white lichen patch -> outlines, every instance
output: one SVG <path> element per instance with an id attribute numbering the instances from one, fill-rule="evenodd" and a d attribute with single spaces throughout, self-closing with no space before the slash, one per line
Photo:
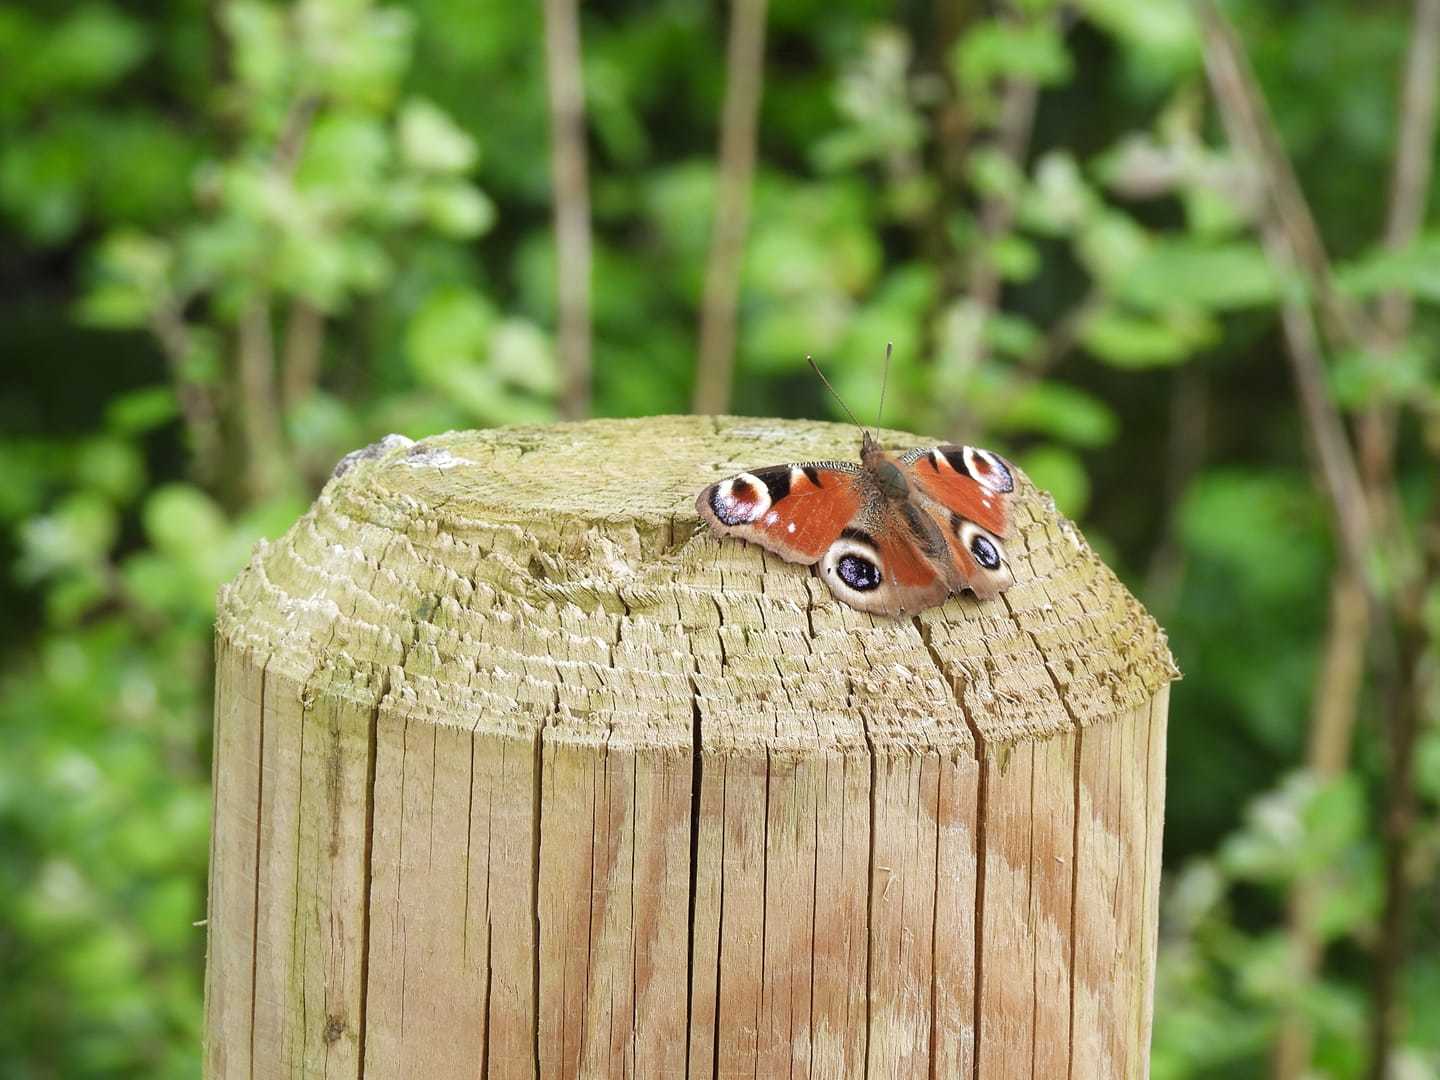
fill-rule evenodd
<path id="1" fill-rule="evenodd" d="M 468 459 L 452 454 L 447 448 L 421 450 L 417 453 L 413 452 L 402 457 L 398 463 L 410 468 L 426 468 L 447 469 L 474 463 Z"/>
<path id="2" fill-rule="evenodd" d="M 378 458 L 387 452 L 400 448 L 414 446 L 414 441 L 402 434 L 392 433 L 369 445 L 346 454 L 337 464 L 332 475 L 336 477 L 342 476 L 361 461 Z"/>

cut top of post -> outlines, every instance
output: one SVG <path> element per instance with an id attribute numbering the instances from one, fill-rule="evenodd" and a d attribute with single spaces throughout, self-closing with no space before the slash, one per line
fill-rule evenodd
<path id="1" fill-rule="evenodd" d="M 982 602 L 966 593 L 913 617 L 872 617 L 838 603 L 812 571 L 737 541 L 718 541 L 699 528 L 692 502 L 703 485 L 740 471 L 789 462 L 856 457 L 858 437 L 847 425 L 739 418 L 663 417 L 450 433 L 416 442 L 394 435 L 344 459 L 310 511 L 280 540 L 260 546 L 247 569 L 220 594 L 219 632 L 305 684 L 376 705 L 382 700 L 431 723 L 496 726 L 563 739 L 688 751 L 700 739 L 709 753 L 760 746 L 779 754 L 829 746 L 976 752 L 978 744 L 1042 738 L 1135 708 L 1177 675 L 1162 631 L 1045 495 L 1020 474 L 1013 536 L 1006 545 L 1017 580 L 998 600 Z M 926 445 L 916 436 L 882 431 L 887 447 Z"/>

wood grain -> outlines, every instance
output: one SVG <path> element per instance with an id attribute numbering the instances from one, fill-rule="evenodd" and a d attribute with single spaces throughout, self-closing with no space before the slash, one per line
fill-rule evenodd
<path id="1" fill-rule="evenodd" d="M 1023 481 L 1017 501 L 1016 586 L 995 602 L 962 597 L 907 621 L 870 617 L 838 604 L 808 570 L 696 532 L 693 492 L 738 468 L 853 454 L 853 430 L 829 424 L 679 417 L 458 433 L 413 444 L 396 436 L 347 459 L 310 511 L 223 591 L 217 630 L 216 749 L 204 1062 L 209 1077 L 969 1077 L 1097 1077 L 1146 1075 L 1158 913 L 1167 683 L 1176 675 L 1161 631 L 1042 494 Z"/>

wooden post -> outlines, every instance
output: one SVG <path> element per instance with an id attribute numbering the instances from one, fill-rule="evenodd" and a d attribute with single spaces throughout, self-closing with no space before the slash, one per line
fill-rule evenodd
<path id="1" fill-rule="evenodd" d="M 450 434 L 414 444 L 395 436 L 346 459 L 309 513 L 222 592 L 217 631 L 215 809 L 210 888 L 206 1069 L 210 1077 L 862 1077 L 1133 1077 L 1147 1071 L 1157 920 L 1168 682 L 1176 675 L 1162 632 L 1050 503 L 1025 480 L 1018 498 L 1017 585 L 993 603 L 962 596 L 913 619 L 872 618 L 837 604 L 815 576 L 749 546 L 696 534 L 692 497 L 708 481 L 749 466 L 855 455 L 855 429 L 819 423 L 678 417 Z"/>

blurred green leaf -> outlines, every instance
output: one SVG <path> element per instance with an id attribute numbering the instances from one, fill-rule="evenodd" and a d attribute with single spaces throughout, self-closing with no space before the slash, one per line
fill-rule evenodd
<path id="1" fill-rule="evenodd" d="M 37 582 L 68 569 L 83 569 L 102 562 L 108 554 L 118 532 L 117 517 L 110 502 L 101 495 L 91 492 L 76 492 L 63 499 L 51 513 L 29 519 L 22 524 L 19 534 L 21 554 L 16 567 L 17 574 L 24 581 Z"/>
<path id="2" fill-rule="evenodd" d="M 290 227 L 317 210 L 322 215 L 363 210 L 376 196 L 393 152 L 388 134 L 380 119 L 358 110 L 328 112 L 313 123 L 295 178 L 300 191 L 311 199 L 312 205 L 290 200 L 286 191 L 263 174 L 235 172 L 236 179 L 246 181 L 243 187 L 238 183 L 231 189 L 237 211 Z"/>
<path id="3" fill-rule="evenodd" d="M 1257 595 L 1288 596 L 1307 587 L 1305 583 L 1315 581 L 1323 552 L 1316 549 L 1315 536 L 1321 513 L 1314 489 L 1302 475 L 1234 470 L 1212 470 L 1192 483 L 1180 506 L 1179 523 L 1186 545 L 1195 553 L 1213 560 L 1236 578 L 1236 588 L 1255 590 Z"/>
<path id="4" fill-rule="evenodd" d="M 1115 367 L 1133 369 L 1175 365 L 1188 359 L 1200 348 L 1214 344 L 1219 338 L 1218 327 L 1206 317 L 1182 310 L 1161 311 L 1157 317 L 1133 314 L 1113 307 L 1104 307 L 1085 318 L 1080 329 L 1079 340 L 1098 358 Z"/>
<path id="5" fill-rule="evenodd" d="M 1213 312 L 1272 305 L 1280 296 L 1280 284 L 1263 251 L 1254 243 L 1201 244 L 1183 240 L 1150 243 L 1116 283 L 1118 296 L 1144 310 L 1161 311 L 1185 304 Z"/>
<path id="6" fill-rule="evenodd" d="M 1017 235 L 1009 234 L 998 238 L 983 255 L 1006 281 L 1021 282 L 1031 280 L 1040 271 L 1041 261 L 1039 253 L 1033 245 Z"/>
<path id="7" fill-rule="evenodd" d="M 1026 80 L 1042 86 L 1060 83 L 1070 76 L 1071 60 L 1058 26 L 1050 22 L 1007 23 L 997 20 L 983 20 L 967 31 L 957 44 L 950 60 L 960 84 L 972 91 L 979 90 L 986 84 L 1000 77 Z"/>
<path id="8" fill-rule="evenodd" d="M 160 488 L 147 500 L 143 514 L 146 531 L 155 547 L 166 554 L 188 561 L 198 560 L 223 545 L 226 534 L 226 522 L 220 509 L 210 497 L 193 485 L 171 484 Z"/>
<path id="9" fill-rule="evenodd" d="M 984 331 L 986 343 L 1001 355 L 1021 360 L 1029 359 L 1041 345 L 1042 339 L 1040 332 L 1028 319 L 1003 312 L 996 312 L 986 320 Z"/>
<path id="10" fill-rule="evenodd" d="M 1353 296 L 1370 297 L 1397 290 L 1411 294 L 1431 303 L 1440 302 L 1440 234 L 1424 233 L 1405 249 L 1379 248 L 1358 259 L 1342 263 L 1335 270 L 1336 282 L 1342 290 Z"/>
<path id="11" fill-rule="evenodd" d="M 176 392 L 169 386 L 151 386 L 112 397 L 105 409 L 105 425 L 119 435 L 138 435 L 170 422 L 180 416 L 180 406 L 176 399 Z"/>
<path id="12" fill-rule="evenodd" d="M 1082 447 L 1094 447 L 1106 444 L 1116 435 L 1117 423 L 1114 414 L 1101 402 L 1082 390 L 1056 382 L 1029 384 L 988 419 L 997 430 L 1035 432 Z"/>
<path id="13" fill-rule="evenodd" d="M 412 363 L 427 371 L 440 371 L 450 366 L 475 360 L 484 352 L 497 320 L 497 315 L 489 303 L 472 291 L 461 289 L 449 289 L 434 294 L 414 316 L 407 331 L 407 351 Z"/>
<path id="14" fill-rule="evenodd" d="M 1070 232 L 1093 218 L 1098 208 L 1098 198 L 1092 187 L 1086 182 L 1079 167 L 1071 155 L 1062 151 L 1052 151 L 1043 155 L 1036 166 L 1033 185 L 1022 191 L 1017 212 L 1019 220 L 1029 229 L 1048 235 L 1062 235 Z"/>
<path id="15" fill-rule="evenodd" d="M 1162 67 L 1169 74 L 1184 74 L 1200 66 L 1200 40 L 1190 7 L 1184 0 L 1149 0 L 1142 4 L 1129 3 L 1125 0 L 1081 0 L 1079 7 L 1089 19 L 1133 48 L 1148 62 Z"/>
<path id="16" fill-rule="evenodd" d="M 129 502 L 139 494 L 147 480 L 144 460 L 132 444 L 117 438 L 101 436 L 82 442 L 76 450 L 75 473 L 80 486 L 105 496 L 117 504 Z"/>
<path id="17" fill-rule="evenodd" d="M 409 102 L 402 108 L 399 118 L 399 137 L 401 150 L 406 164 L 415 169 L 443 174 L 464 173 L 472 168 L 478 155 L 475 141 L 451 120 L 445 112 L 428 101 L 416 99 Z"/>
<path id="18" fill-rule="evenodd" d="M 981 148 L 969 156 L 967 165 L 970 180 L 979 194 L 1002 198 L 1018 198 L 1025 190 L 1026 178 L 1017 165 L 1002 151 L 992 148 Z"/>
<path id="19" fill-rule="evenodd" d="M 549 402 L 532 394 L 548 394 L 556 384 L 552 357 L 538 332 L 524 323 L 504 323 L 479 295 L 467 290 L 454 289 L 435 294 L 415 315 L 407 332 L 407 356 L 417 376 L 475 417 L 486 421 L 504 415 L 538 421 L 549 417 Z"/>
<path id="20" fill-rule="evenodd" d="M 169 277 L 173 263 L 173 253 L 166 242 L 134 231 L 117 231 L 109 236 L 96 253 L 94 283 L 79 305 L 79 316 L 94 325 L 121 328 L 144 326 L 157 310 L 166 304 L 170 289 Z"/>
<path id="21" fill-rule="evenodd" d="M 49 32 L 37 53 L 24 59 L 23 75 L 27 77 L 30 93 L 37 95 L 102 87 L 113 83 L 141 61 L 150 46 L 147 27 L 109 4 L 88 3 L 72 11 Z"/>
<path id="22" fill-rule="evenodd" d="M 494 223 L 496 215 L 494 204 L 481 192 L 464 182 L 449 182 L 426 185 L 423 198 L 425 214 L 430 224 L 442 235 L 458 238 L 474 237 L 488 231 Z"/>
<path id="23" fill-rule="evenodd" d="M 1038 487 L 1051 493 L 1060 511 L 1070 517 L 1077 518 L 1083 515 L 1090 501 L 1090 481 L 1084 464 L 1079 455 L 1065 447 L 1046 445 L 1029 449 L 1018 457 L 1018 464 Z"/>
<path id="24" fill-rule="evenodd" d="M 1339 353 L 1329 371 L 1330 385 L 1336 399 L 1343 407 L 1356 408 L 1383 403 L 1391 405 L 1410 400 L 1423 400 L 1429 391 L 1440 368 L 1437 364 L 1434 352 L 1411 340 L 1382 355 L 1362 350 L 1351 349 Z"/>

